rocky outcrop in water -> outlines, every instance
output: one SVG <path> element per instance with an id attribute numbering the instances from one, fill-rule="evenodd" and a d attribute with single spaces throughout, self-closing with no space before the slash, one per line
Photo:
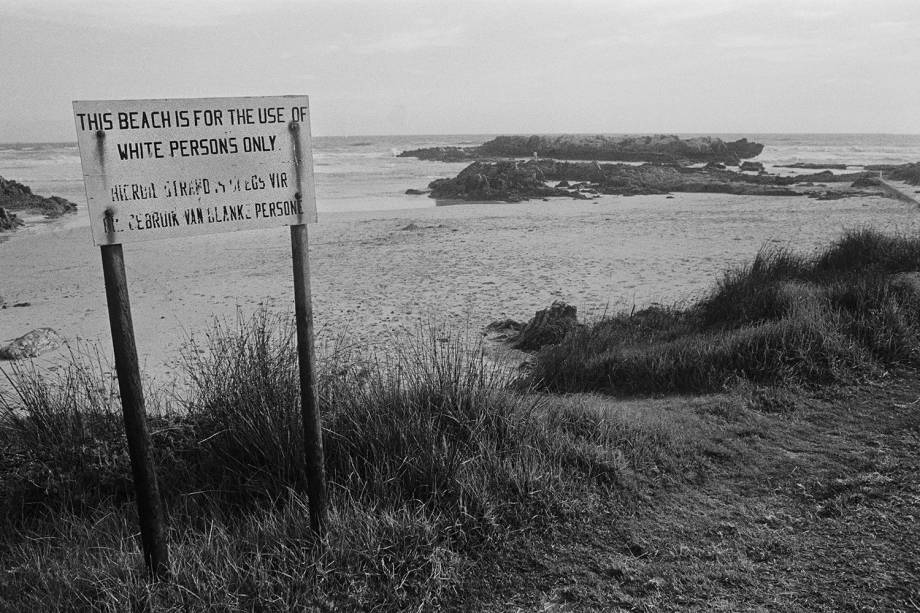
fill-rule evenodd
<path id="1" fill-rule="evenodd" d="M 546 175 L 543 169 L 545 164 L 503 161 L 499 162 L 474 162 L 452 179 L 438 179 L 429 184 L 431 191 L 430 197 L 451 200 L 520 202 L 527 199 L 555 196 L 569 196 L 573 194 L 568 190 L 547 186 L 546 181 L 554 177 Z"/>
<path id="2" fill-rule="evenodd" d="M 45 197 L 33 194 L 29 187 L 18 182 L 0 177 L 0 211 L 6 209 L 6 215 L 10 216 L 10 211 L 24 211 L 43 214 L 48 217 L 57 217 L 66 213 L 75 212 L 77 208 L 76 204 L 58 196 Z M 0 219 L 0 224 L 4 223 Z"/>
<path id="3" fill-rule="evenodd" d="M 633 162 L 681 163 L 713 162 L 737 165 L 744 159 L 756 157 L 763 151 L 763 145 L 742 139 L 728 143 L 713 137 L 698 137 L 683 139 L 673 135 L 638 136 L 562 135 L 558 136 L 499 136 L 477 147 L 441 147 L 412 150 L 401 153 L 399 157 L 415 157 L 420 159 L 453 162 L 510 158 L 528 158 L 533 156 L 563 160 L 587 160 Z"/>
<path id="4" fill-rule="evenodd" d="M 836 175 L 829 171 L 793 177 L 763 173 L 754 175 L 715 167 L 693 168 L 676 165 L 655 165 L 601 164 L 597 162 L 570 162 L 551 160 L 529 160 L 521 162 L 474 162 L 453 178 L 436 180 L 429 184 L 432 198 L 450 200 L 516 202 L 529 199 L 559 196 L 582 199 L 602 194 L 626 195 L 661 194 L 678 192 L 726 193 L 744 195 L 798 195 L 804 192 L 791 186 L 801 183 L 851 183 L 867 173 L 848 173 Z"/>
<path id="5" fill-rule="evenodd" d="M 844 170 L 847 168 L 847 164 L 831 163 L 821 163 L 800 162 L 796 163 L 776 166 L 778 168 L 810 169 L 831 169 Z"/>
<path id="6" fill-rule="evenodd" d="M 470 147 L 465 148 L 459 147 L 435 147 L 431 148 L 425 148 L 402 152 L 396 157 L 414 157 L 423 160 L 449 162 L 469 162 L 477 157 L 471 151 L 476 148 Z"/>

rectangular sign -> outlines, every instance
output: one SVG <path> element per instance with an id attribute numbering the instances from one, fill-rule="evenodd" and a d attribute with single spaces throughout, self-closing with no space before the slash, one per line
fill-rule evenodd
<path id="1" fill-rule="evenodd" d="M 315 196 L 308 96 L 100 101 L 74 101 L 73 106 L 94 244 L 105 245 L 173 237 L 299 224 L 316 220 Z"/>

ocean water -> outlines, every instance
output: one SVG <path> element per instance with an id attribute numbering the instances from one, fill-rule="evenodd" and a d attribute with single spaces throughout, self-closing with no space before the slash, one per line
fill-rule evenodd
<path id="1" fill-rule="evenodd" d="M 463 136 L 359 136 L 355 137 L 315 137 L 313 141 L 317 204 L 319 213 L 407 209 L 434 206 L 434 202 L 423 196 L 409 196 L 404 193 L 409 188 L 423 189 L 434 179 L 454 175 L 467 165 L 424 162 L 411 158 L 398 158 L 395 154 L 410 149 L 464 143 L 479 144 L 491 137 Z M 27 144 L 0 144 L 0 176 L 27 184 L 36 194 L 61 196 L 81 205 L 86 203 L 79 152 L 76 143 L 31 143 Z"/>
<path id="2" fill-rule="evenodd" d="M 391 136 L 314 137 L 314 163 L 318 212 L 352 212 L 424 208 L 434 206 L 434 201 L 424 196 L 410 196 L 405 194 L 407 188 L 425 188 L 432 179 L 453 176 L 465 167 L 465 163 L 426 162 L 411 158 L 395 157 L 398 152 L 421 147 L 481 144 L 492 137 L 488 135 L 446 135 L 424 136 L 397 135 Z M 757 159 L 769 167 L 797 162 L 842 163 L 853 165 L 899 163 L 920 161 L 920 135 L 842 134 L 728 134 L 719 136 L 726 140 L 744 137 L 765 144 L 764 152 Z M 41 195 L 59 195 L 80 204 L 85 204 L 79 152 L 75 143 L 0 144 L 0 176 L 22 182 Z"/>

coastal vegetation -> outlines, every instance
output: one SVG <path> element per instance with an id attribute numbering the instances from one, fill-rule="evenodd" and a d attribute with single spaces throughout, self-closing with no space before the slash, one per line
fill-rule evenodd
<path id="1" fill-rule="evenodd" d="M 781 249 L 763 249 L 748 266 L 728 271 L 709 295 L 686 308 L 653 307 L 602 319 L 592 325 L 579 328 L 561 342 L 538 353 L 532 379 L 541 386 L 556 392 L 598 391 L 617 394 L 702 393 L 718 391 L 735 378 L 757 383 L 830 383 L 849 380 L 894 365 L 920 365 L 920 249 L 920 238 L 887 236 L 871 230 L 850 231 L 820 255 L 806 256 Z"/>
<path id="2" fill-rule="evenodd" d="M 141 561 L 117 388 L 109 366 L 92 352 L 79 353 L 53 377 L 16 363 L 7 371 L 13 391 L 0 396 L 0 610 L 549 610 L 682 609 L 703 607 L 826 610 L 903 609 L 919 601 L 920 538 L 910 524 L 920 508 L 918 342 L 920 338 L 920 239 L 861 230 L 848 233 L 823 252 L 812 256 L 765 249 L 748 265 L 728 272 L 709 295 L 688 307 L 652 307 L 575 326 L 560 342 L 537 348 L 527 370 L 486 360 L 476 338 L 430 325 L 387 355 L 367 355 L 340 339 L 325 348 L 318 371 L 330 497 L 329 533 L 321 542 L 309 530 L 295 343 L 288 319 L 264 313 L 216 325 L 182 353 L 190 389 L 179 398 L 151 388 L 147 393 L 160 487 L 169 514 L 170 580 L 152 582 Z"/>

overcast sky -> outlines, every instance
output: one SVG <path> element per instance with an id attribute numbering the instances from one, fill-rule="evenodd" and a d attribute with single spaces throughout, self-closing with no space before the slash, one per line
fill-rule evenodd
<path id="1" fill-rule="evenodd" d="M 310 94 L 314 135 L 603 132 L 652 133 L 865 132 L 920 133 L 920 0 L 815 0 L 469 1 L 296 2 L 292 0 L 220 0 L 169 2 L 165 0 L 0 0 L 0 140 L 74 140 L 71 100 L 299 94 Z"/>

